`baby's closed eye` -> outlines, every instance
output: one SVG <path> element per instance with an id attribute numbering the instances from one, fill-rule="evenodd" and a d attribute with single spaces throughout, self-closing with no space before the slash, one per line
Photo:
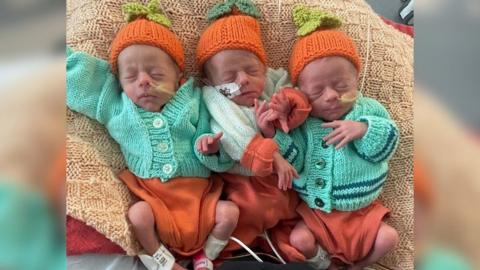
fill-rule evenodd
<path id="1" fill-rule="evenodd" d="M 127 81 L 134 81 L 136 79 L 137 75 L 137 73 L 136 73 L 130 72 L 132 73 L 127 73 L 122 76 L 123 79 Z"/>
<path id="2" fill-rule="evenodd" d="M 163 73 L 157 72 L 153 72 L 151 73 L 150 74 L 150 75 L 153 79 L 158 80 L 162 79 L 162 77 L 163 79 L 165 75 Z"/>

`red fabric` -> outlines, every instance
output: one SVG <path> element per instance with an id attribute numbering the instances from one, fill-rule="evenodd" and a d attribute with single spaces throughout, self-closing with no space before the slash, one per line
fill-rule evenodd
<path id="1" fill-rule="evenodd" d="M 70 216 L 67 216 L 66 225 L 66 250 L 67 256 L 74 255 L 80 255 L 86 253 L 113 254 L 126 254 L 126 252 L 119 246 L 108 239 L 103 235 L 98 232 L 93 228 L 87 225 L 83 222 L 76 219 Z"/>
<path id="2" fill-rule="evenodd" d="M 75 219 L 67 215 L 67 221 L 66 225 L 67 231 L 67 255 L 78 255 L 86 253 L 90 253 L 111 254 L 116 253 L 125 254 L 124 250 L 91 227 L 82 222 Z M 400 31 L 414 37 L 414 27 L 397 23 L 382 17 L 385 23 L 390 25 Z"/>
<path id="3" fill-rule="evenodd" d="M 402 32 L 411 36 L 412 37 L 414 37 L 414 27 L 398 23 L 397 23 L 386 18 L 382 17 L 383 21 L 387 24 L 390 25 L 401 32 Z"/>

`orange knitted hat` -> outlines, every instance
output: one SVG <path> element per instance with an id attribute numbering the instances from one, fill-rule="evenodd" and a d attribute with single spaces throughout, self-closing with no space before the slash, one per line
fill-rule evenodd
<path id="1" fill-rule="evenodd" d="M 293 84 L 296 84 L 299 74 L 307 64 L 318 58 L 329 56 L 339 56 L 344 57 L 353 63 L 358 72 L 361 67 L 361 61 L 356 49 L 356 47 L 352 39 L 344 33 L 333 29 L 340 27 L 341 23 L 340 19 L 330 14 L 317 10 L 313 10 L 301 5 L 295 7 L 293 13 L 294 21 L 298 28 L 297 35 L 301 36 L 295 43 L 290 57 L 289 70 L 291 78 Z"/>
<path id="2" fill-rule="evenodd" d="M 214 6 L 208 13 L 207 17 L 209 21 L 214 21 L 206 29 L 201 36 L 196 51 L 196 58 L 197 66 L 201 72 L 205 62 L 214 55 L 220 51 L 228 49 L 241 49 L 249 51 L 253 53 L 259 58 L 262 63 L 266 64 L 266 55 L 261 38 L 260 25 L 256 18 L 260 18 L 260 12 L 250 0 L 228 0 Z"/>
<path id="3" fill-rule="evenodd" d="M 185 67 L 185 63 L 183 47 L 179 39 L 170 29 L 171 23 L 165 15 L 158 8 L 159 4 L 158 0 L 151 0 L 146 6 L 139 3 L 127 3 L 122 6 L 122 11 L 129 23 L 120 30 L 115 37 L 111 45 L 110 62 L 113 73 L 118 73 L 117 61 L 118 57 L 122 50 L 131 45 L 138 44 L 148 45 L 157 47 L 161 49 L 171 56 L 183 73 Z"/>

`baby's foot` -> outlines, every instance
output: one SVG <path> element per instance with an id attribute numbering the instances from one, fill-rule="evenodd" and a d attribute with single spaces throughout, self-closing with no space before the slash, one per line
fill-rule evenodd
<path id="1" fill-rule="evenodd" d="M 175 258 L 168 250 L 165 246 L 161 245 L 160 246 L 157 251 L 151 256 L 147 254 L 142 254 L 138 255 L 139 258 L 148 270 L 172 270 L 170 269 L 180 270 L 184 269 L 184 268 L 175 263 Z"/>
<path id="2" fill-rule="evenodd" d="M 194 270 L 213 270 L 213 264 L 211 260 L 207 258 L 203 250 L 201 250 L 193 256 L 193 264 Z"/>

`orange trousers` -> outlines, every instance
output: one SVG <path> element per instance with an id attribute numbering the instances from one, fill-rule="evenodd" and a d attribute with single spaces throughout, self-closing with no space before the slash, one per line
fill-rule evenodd
<path id="1" fill-rule="evenodd" d="M 212 176 L 211 180 L 202 178 L 186 177 L 181 177 L 175 178 L 163 183 L 160 179 L 142 179 L 137 177 L 129 171 L 125 170 L 119 176 L 122 181 L 127 185 L 130 191 L 150 205 L 154 213 L 156 229 L 160 241 L 172 251 L 181 256 L 190 256 L 201 250 L 215 223 L 215 213 L 217 203 L 221 195 L 223 184 L 221 180 L 218 176 Z"/>
<path id="2" fill-rule="evenodd" d="M 220 175 L 225 183 L 224 192 L 228 199 L 234 202 L 240 208 L 240 214 L 238 223 L 236 228 L 232 235 L 240 240 L 247 245 L 251 245 L 255 240 L 263 231 L 275 227 L 281 220 L 294 218 L 298 216 L 295 210 L 300 201 L 298 195 L 293 190 L 283 191 L 277 188 L 278 178 L 275 174 L 265 177 L 250 177 L 225 173 Z M 225 249 L 226 252 L 232 251 L 242 248 L 236 243 L 231 240 L 229 244 Z"/>
<path id="3" fill-rule="evenodd" d="M 281 253 L 287 261 L 303 261 L 307 258 L 296 249 L 290 245 L 289 238 L 291 232 L 298 221 L 302 219 L 314 235 L 319 245 L 330 254 L 332 261 L 337 265 L 351 265 L 365 258 L 369 253 L 373 247 L 381 222 L 390 211 L 378 201 L 376 201 L 366 207 L 355 211 L 346 212 L 333 210 L 331 214 L 310 208 L 304 202 L 300 203 L 297 209 L 300 219 L 282 222 L 272 230 L 272 241 L 278 246 Z"/>

